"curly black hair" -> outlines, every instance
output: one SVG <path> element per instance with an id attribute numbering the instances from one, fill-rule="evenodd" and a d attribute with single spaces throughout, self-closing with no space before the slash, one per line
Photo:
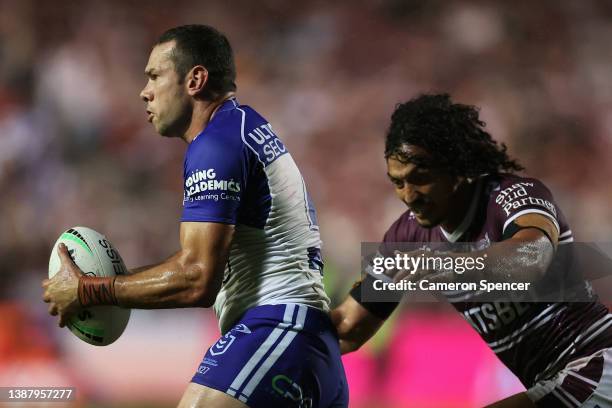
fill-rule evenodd
<path id="1" fill-rule="evenodd" d="M 386 135 L 385 158 L 393 157 L 405 163 L 410 162 L 422 167 L 440 169 L 457 176 L 474 177 L 484 174 L 493 174 L 523 170 L 523 167 L 515 160 L 508 157 L 505 144 L 496 142 L 484 128 L 486 124 L 479 119 L 478 107 L 453 103 L 448 94 L 424 94 L 398 105 L 392 115 L 391 124 Z M 417 156 L 406 151 L 406 145 L 418 146 L 429 154 Z"/>

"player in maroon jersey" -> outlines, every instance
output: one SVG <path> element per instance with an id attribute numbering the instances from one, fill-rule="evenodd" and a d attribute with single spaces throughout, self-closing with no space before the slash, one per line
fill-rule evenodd
<path id="1" fill-rule="evenodd" d="M 489 262 L 488 277 L 536 282 L 546 274 L 560 247 L 573 242 L 572 231 L 549 190 L 539 180 L 515 175 L 522 167 L 507 155 L 505 146 L 494 141 L 486 131 L 475 107 L 453 103 L 448 95 L 423 95 L 398 106 L 392 116 L 385 149 L 388 173 L 398 197 L 409 208 L 385 233 L 384 242 L 446 243 L 463 242 L 478 243 L 495 262 Z M 593 297 L 581 302 L 538 302 L 468 301 L 452 303 L 495 353 L 517 375 L 528 391 L 512 396 L 491 406 L 497 408 L 526 407 L 612 407 L 612 318 L 607 309 Z M 339 334 L 343 353 L 356 350 L 372 336 L 396 307 L 397 303 L 362 301 L 360 288 L 374 278 L 367 274 L 365 279 L 357 283 L 346 300 L 331 313 Z M 424 270 L 416 279 L 426 277 L 428 272 Z"/>

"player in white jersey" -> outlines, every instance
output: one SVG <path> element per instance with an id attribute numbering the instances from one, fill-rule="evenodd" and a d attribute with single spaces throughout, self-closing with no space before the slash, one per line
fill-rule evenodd
<path id="1" fill-rule="evenodd" d="M 110 304 L 133 308 L 214 307 L 223 335 L 207 352 L 182 399 L 179 407 L 343 407 L 348 405 L 348 393 L 337 337 L 328 315 L 330 302 L 323 289 L 321 246 L 315 211 L 299 169 L 269 123 L 250 107 L 239 104 L 235 97 L 235 71 L 232 50 L 226 38 L 211 26 L 189 25 L 169 30 L 161 36 L 151 53 L 145 72 L 149 80 L 141 93 L 150 121 L 162 136 L 183 138 L 188 144 L 184 165 L 184 193 L 179 252 L 162 262 L 133 270 L 131 275 L 112 278 L 85 277 L 70 258 L 65 247 L 59 249 L 63 267 L 53 279 L 44 281 L 44 298 L 52 315 L 60 315 L 60 327 L 81 307 Z"/>

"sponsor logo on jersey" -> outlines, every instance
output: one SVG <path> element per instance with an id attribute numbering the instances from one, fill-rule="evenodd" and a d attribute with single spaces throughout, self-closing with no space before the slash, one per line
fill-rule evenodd
<path id="1" fill-rule="evenodd" d="M 528 304 L 517 302 L 494 302 L 490 303 L 483 303 L 464 311 L 463 314 L 465 318 L 480 335 L 498 330 L 502 327 L 512 324 L 518 318 L 524 314 L 529 308 Z"/>
<path id="2" fill-rule="evenodd" d="M 514 211 L 525 206 L 535 206 L 542 207 L 553 214 L 556 218 L 557 214 L 555 206 L 550 201 L 543 199 L 529 196 L 528 188 L 533 188 L 535 183 L 529 182 L 519 182 L 521 183 L 516 183 L 502 190 L 496 198 L 495 202 L 500 205 L 507 216 L 508 216 Z"/>
<path id="3" fill-rule="evenodd" d="M 240 198 L 238 194 L 241 190 L 240 182 L 233 179 L 217 179 L 215 168 L 201 170 L 197 169 L 190 174 L 185 180 L 184 197 L 184 201 L 205 200 L 211 200 L 218 201 L 219 199 L 224 200 L 232 199 L 233 200 L 239 200 Z"/>
<path id="4" fill-rule="evenodd" d="M 258 151 L 258 155 L 261 160 L 266 162 L 265 165 L 272 163 L 277 158 L 287 152 L 286 148 L 279 138 L 274 133 L 270 124 L 265 124 L 253 129 L 248 135 L 249 142 L 253 142 L 256 144 L 248 143 Z"/>

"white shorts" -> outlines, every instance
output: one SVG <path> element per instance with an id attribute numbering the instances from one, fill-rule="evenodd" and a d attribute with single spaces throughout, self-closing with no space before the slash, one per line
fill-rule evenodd
<path id="1" fill-rule="evenodd" d="M 590 356 L 571 361 L 551 379 L 540 381 L 527 390 L 527 395 L 538 407 L 547 408 L 571 407 L 596 408 L 612 408 L 612 348 L 607 348 L 599 351 Z"/>

